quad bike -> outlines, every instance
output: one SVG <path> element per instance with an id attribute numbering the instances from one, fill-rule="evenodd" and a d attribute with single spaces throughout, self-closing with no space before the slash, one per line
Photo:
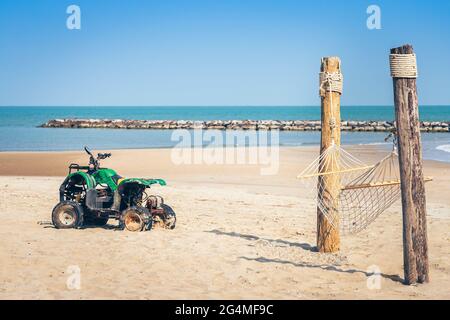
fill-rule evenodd
<path id="1" fill-rule="evenodd" d="M 159 179 L 123 178 L 118 175 L 114 170 L 100 167 L 100 161 L 111 157 L 111 153 L 99 153 L 96 159 L 86 146 L 85 149 L 90 158 L 88 167 L 75 164 L 69 165 L 69 173 L 59 189 L 60 195 L 60 201 L 54 208 L 52 214 L 52 223 L 58 229 L 80 228 L 86 226 L 105 226 L 109 219 L 115 219 L 119 221 L 119 228 L 131 231 L 140 231 L 151 230 L 153 225 L 158 225 L 168 229 L 175 229 L 176 219 L 175 214 L 171 207 L 165 204 L 162 197 L 147 195 L 146 190 L 155 184 L 166 185 L 166 181 Z"/>

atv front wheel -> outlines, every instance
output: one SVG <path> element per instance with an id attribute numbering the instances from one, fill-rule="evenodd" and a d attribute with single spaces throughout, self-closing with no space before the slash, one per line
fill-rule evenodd
<path id="1" fill-rule="evenodd" d="M 147 208 L 139 207 L 131 207 L 124 210 L 122 214 L 121 220 L 124 227 L 129 231 L 134 232 L 138 232 L 147 230 L 151 230 L 152 226 L 152 220 L 150 212 Z"/>
<path id="2" fill-rule="evenodd" d="M 175 228 L 176 224 L 176 215 L 173 209 L 169 205 L 163 204 L 162 203 L 161 208 L 164 210 L 164 214 L 160 217 L 158 218 L 162 219 L 161 223 L 164 228 L 167 229 L 173 230 Z"/>
<path id="3" fill-rule="evenodd" d="M 82 207 L 77 203 L 73 201 L 64 201 L 57 204 L 54 208 L 52 212 L 52 222 L 56 229 L 66 229 L 77 228 L 82 223 L 83 211 Z"/>

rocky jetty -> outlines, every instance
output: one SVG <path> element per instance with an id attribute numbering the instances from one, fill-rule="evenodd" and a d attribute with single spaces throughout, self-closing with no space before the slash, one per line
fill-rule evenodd
<path id="1" fill-rule="evenodd" d="M 200 121 L 178 120 L 124 120 L 118 119 L 114 120 L 106 119 L 55 119 L 47 122 L 38 127 L 49 128 L 97 128 L 120 129 L 147 129 L 151 130 L 182 129 L 202 129 L 206 130 L 210 129 L 221 130 L 270 130 L 293 131 L 321 131 L 321 121 L 293 120 L 222 120 Z M 341 126 L 341 131 L 360 132 L 383 132 L 392 131 L 395 127 L 395 123 L 387 121 L 342 121 Z M 450 122 L 421 122 L 421 130 L 425 132 L 450 132 Z"/>

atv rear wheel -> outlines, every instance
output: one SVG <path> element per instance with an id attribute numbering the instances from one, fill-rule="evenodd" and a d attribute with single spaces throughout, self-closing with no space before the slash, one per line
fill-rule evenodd
<path id="1" fill-rule="evenodd" d="M 77 228 L 82 222 L 83 214 L 83 210 L 81 206 L 77 203 L 73 201 L 64 201 L 57 204 L 54 208 L 52 212 L 52 222 L 56 229 L 66 229 Z"/>
<path id="2" fill-rule="evenodd" d="M 151 230 L 152 226 L 152 219 L 150 213 L 147 208 L 139 207 L 131 207 L 124 210 L 122 214 L 121 220 L 126 230 L 133 232 L 138 232 L 147 230 Z"/>

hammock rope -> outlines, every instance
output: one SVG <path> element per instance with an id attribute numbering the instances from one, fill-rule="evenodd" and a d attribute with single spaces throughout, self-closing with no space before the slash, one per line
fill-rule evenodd
<path id="1" fill-rule="evenodd" d="M 340 225 L 343 233 L 356 233 L 365 229 L 377 218 L 400 198 L 401 192 L 397 157 L 399 157 L 395 149 L 386 157 L 376 164 L 373 168 L 366 171 L 342 187 L 339 196 L 341 219 Z"/>
<path id="2" fill-rule="evenodd" d="M 417 59 L 415 54 L 390 54 L 390 63 L 391 77 L 396 78 L 407 78 L 414 79 L 418 77 Z"/>
<path id="3" fill-rule="evenodd" d="M 364 163 L 337 145 L 332 145 L 306 168 L 298 177 L 306 188 L 311 191 L 311 198 L 317 202 L 317 206 L 321 213 L 325 216 L 332 226 L 338 228 L 345 234 L 352 234 L 360 232 L 366 228 L 380 215 L 400 198 L 400 183 L 398 167 L 397 154 L 395 149 L 386 157 L 376 164 L 371 166 Z M 332 189 L 329 184 L 338 185 L 336 194 L 327 194 L 328 190 Z M 322 168 L 338 168 L 338 170 L 326 171 Z M 332 179 L 326 179 L 327 176 L 332 176 Z"/>
<path id="4" fill-rule="evenodd" d="M 328 91 L 328 95 L 330 102 L 330 106 L 334 105 L 333 104 L 333 92 L 335 92 L 342 96 L 343 90 L 343 76 L 340 71 L 334 72 L 325 72 L 321 71 L 319 75 L 319 94 L 324 100 Z M 329 121 L 330 131 L 331 129 L 332 145 L 336 144 L 335 143 L 335 134 L 337 123 L 333 108 L 331 108 L 331 116 Z M 340 70 L 340 60 L 339 60 L 337 69 Z M 322 64 L 325 62 L 322 58 Z"/>

